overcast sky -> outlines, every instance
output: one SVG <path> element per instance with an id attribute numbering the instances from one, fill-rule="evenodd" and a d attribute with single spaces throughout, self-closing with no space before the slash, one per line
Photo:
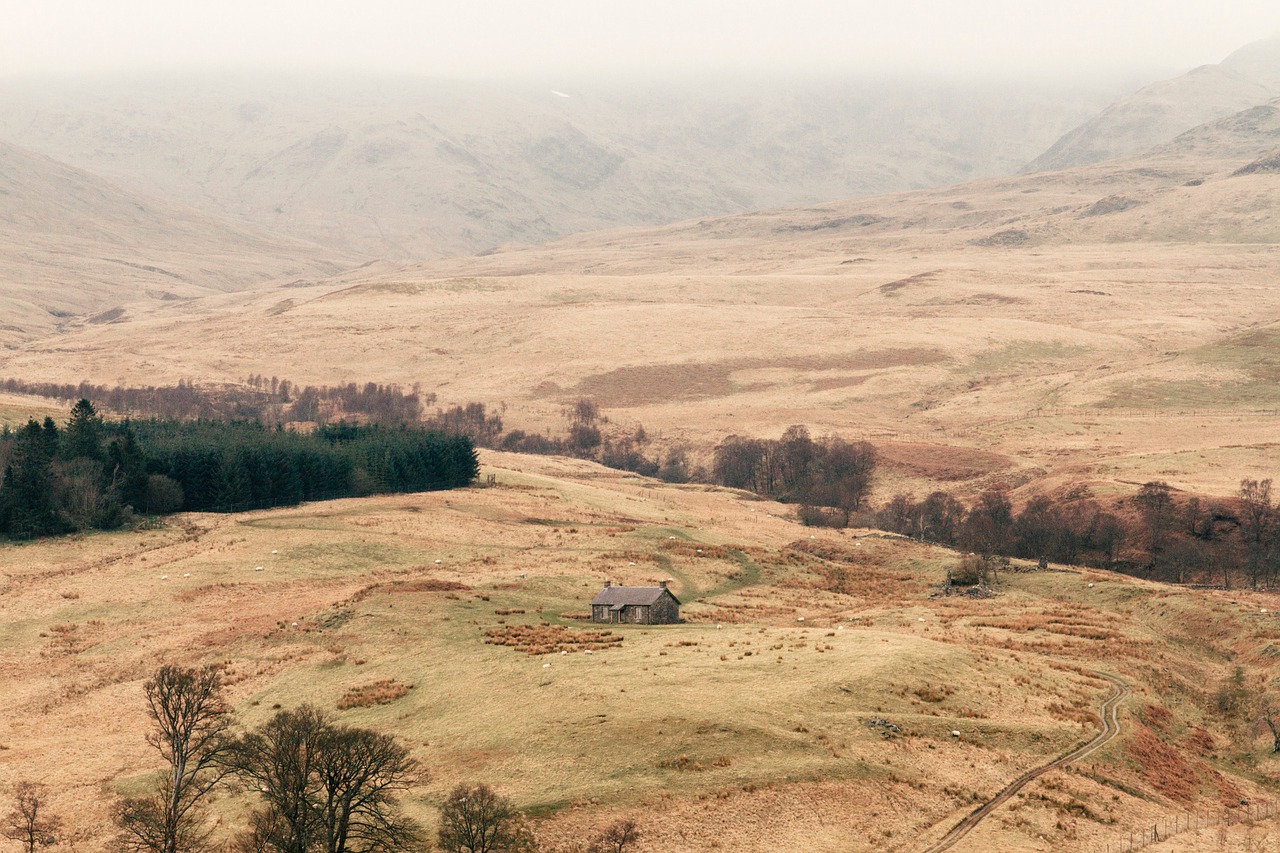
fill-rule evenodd
<path id="1" fill-rule="evenodd" d="M 758 71 L 932 73 L 1043 73 L 1072 75 L 1157 70 L 1173 72 L 1220 60 L 1242 44 L 1280 33 L 1279 0 L 917 0 L 793 0 L 359 0 L 0 0 L 0 75 L 17 75 L 196 65 L 389 70 L 455 77 L 547 76 L 610 72 L 627 74 Z"/>

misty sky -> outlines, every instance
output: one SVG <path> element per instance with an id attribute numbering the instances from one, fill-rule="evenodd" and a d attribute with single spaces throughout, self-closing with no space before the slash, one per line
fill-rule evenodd
<path id="1" fill-rule="evenodd" d="M 1280 1 L 1206 2 L 1199 0 L 851 0 L 625 0 L 216 0 L 0 0 L 0 75 L 17 75 L 196 65 L 391 70 L 454 77 L 491 77 L 614 72 L 628 75 L 696 71 L 862 72 L 979 74 L 1011 72 L 1073 76 L 1159 69 L 1172 72 L 1219 61 L 1242 44 L 1280 33 Z"/>

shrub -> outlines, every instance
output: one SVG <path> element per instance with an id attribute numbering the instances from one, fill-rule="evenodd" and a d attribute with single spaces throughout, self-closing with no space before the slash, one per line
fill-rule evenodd
<path id="1" fill-rule="evenodd" d="M 410 687 L 391 679 L 383 679 L 366 684 L 349 688 L 337 704 L 338 710 L 389 704 L 405 695 Z"/>

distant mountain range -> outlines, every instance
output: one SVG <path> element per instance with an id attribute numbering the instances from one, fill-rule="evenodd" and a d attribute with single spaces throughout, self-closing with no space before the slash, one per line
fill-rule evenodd
<path id="1" fill-rule="evenodd" d="M 1201 66 L 1179 77 L 1152 84 L 1108 107 L 1099 114 L 1066 134 L 1024 168 L 1025 173 L 1067 168 L 1136 155 L 1195 127 L 1236 114 L 1280 96 L 1280 33 L 1269 38 L 1250 44 L 1231 54 L 1221 64 Z"/>
<path id="2" fill-rule="evenodd" d="M 402 78 L 236 77 L 0 82 L 0 344 L 9 345 L 86 323 L 118 322 L 128 303 L 179 299 L 299 280 L 305 284 L 379 259 L 397 264 L 496 252 L 620 226 L 741 227 L 754 217 L 726 226 L 715 217 L 817 204 L 816 225 L 803 210 L 761 214 L 780 228 L 826 234 L 912 229 L 983 245 L 1142 239 L 1266 241 L 1276 236 L 1267 181 L 1231 182 L 1229 176 L 1274 174 L 1280 161 L 1280 36 L 1242 48 L 1220 63 L 1150 86 L 1097 112 L 1113 91 L 964 88 L 888 82 L 626 87 L 522 88 Z M 1009 175 L 1061 135 L 1028 169 L 1076 168 L 1061 180 L 974 185 L 983 204 L 968 201 L 968 181 Z M 917 188 L 935 193 L 873 201 L 869 198 Z M 1100 170 L 1078 167 L 1118 156 L 1131 161 Z M 927 199 L 945 197 L 946 205 L 909 212 Z"/>
<path id="3" fill-rule="evenodd" d="M 1010 173 L 1118 94 L 1118 88 L 950 85 L 863 80 L 836 81 L 572 86 L 521 88 L 408 78 L 223 77 L 0 83 L 0 138 L 109 178 L 123 187 L 348 253 L 401 260 L 471 254 L 509 243 L 538 244 L 567 234 L 623 225 L 656 225 L 697 217 L 921 188 Z"/>

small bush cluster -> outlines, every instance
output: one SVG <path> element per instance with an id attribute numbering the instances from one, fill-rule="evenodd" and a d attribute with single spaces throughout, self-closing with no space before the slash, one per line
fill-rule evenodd
<path id="1" fill-rule="evenodd" d="M 706 769 L 702 764 L 692 759 L 686 754 L 681 754 L 673 758 L 658 760 L 655 766 L 661 769 L 671 769 L 684 772 L 700 772 Z"/>
<path id="2" fill-rule="evenodd" d="M 338 710 L 343 710 L 389 704 L 407 694 L 410 687 L 393 679 L 382 679 L 366 684 L 349 688 L 337 703 Z"/>
<path id="3" fill-rule="evenodd" d="M 954 693 L 954 689 L 947 685 L 925 685 L 914 689 L 910 691 L 922 701 L 930 703 L 940 703 Z"/>

